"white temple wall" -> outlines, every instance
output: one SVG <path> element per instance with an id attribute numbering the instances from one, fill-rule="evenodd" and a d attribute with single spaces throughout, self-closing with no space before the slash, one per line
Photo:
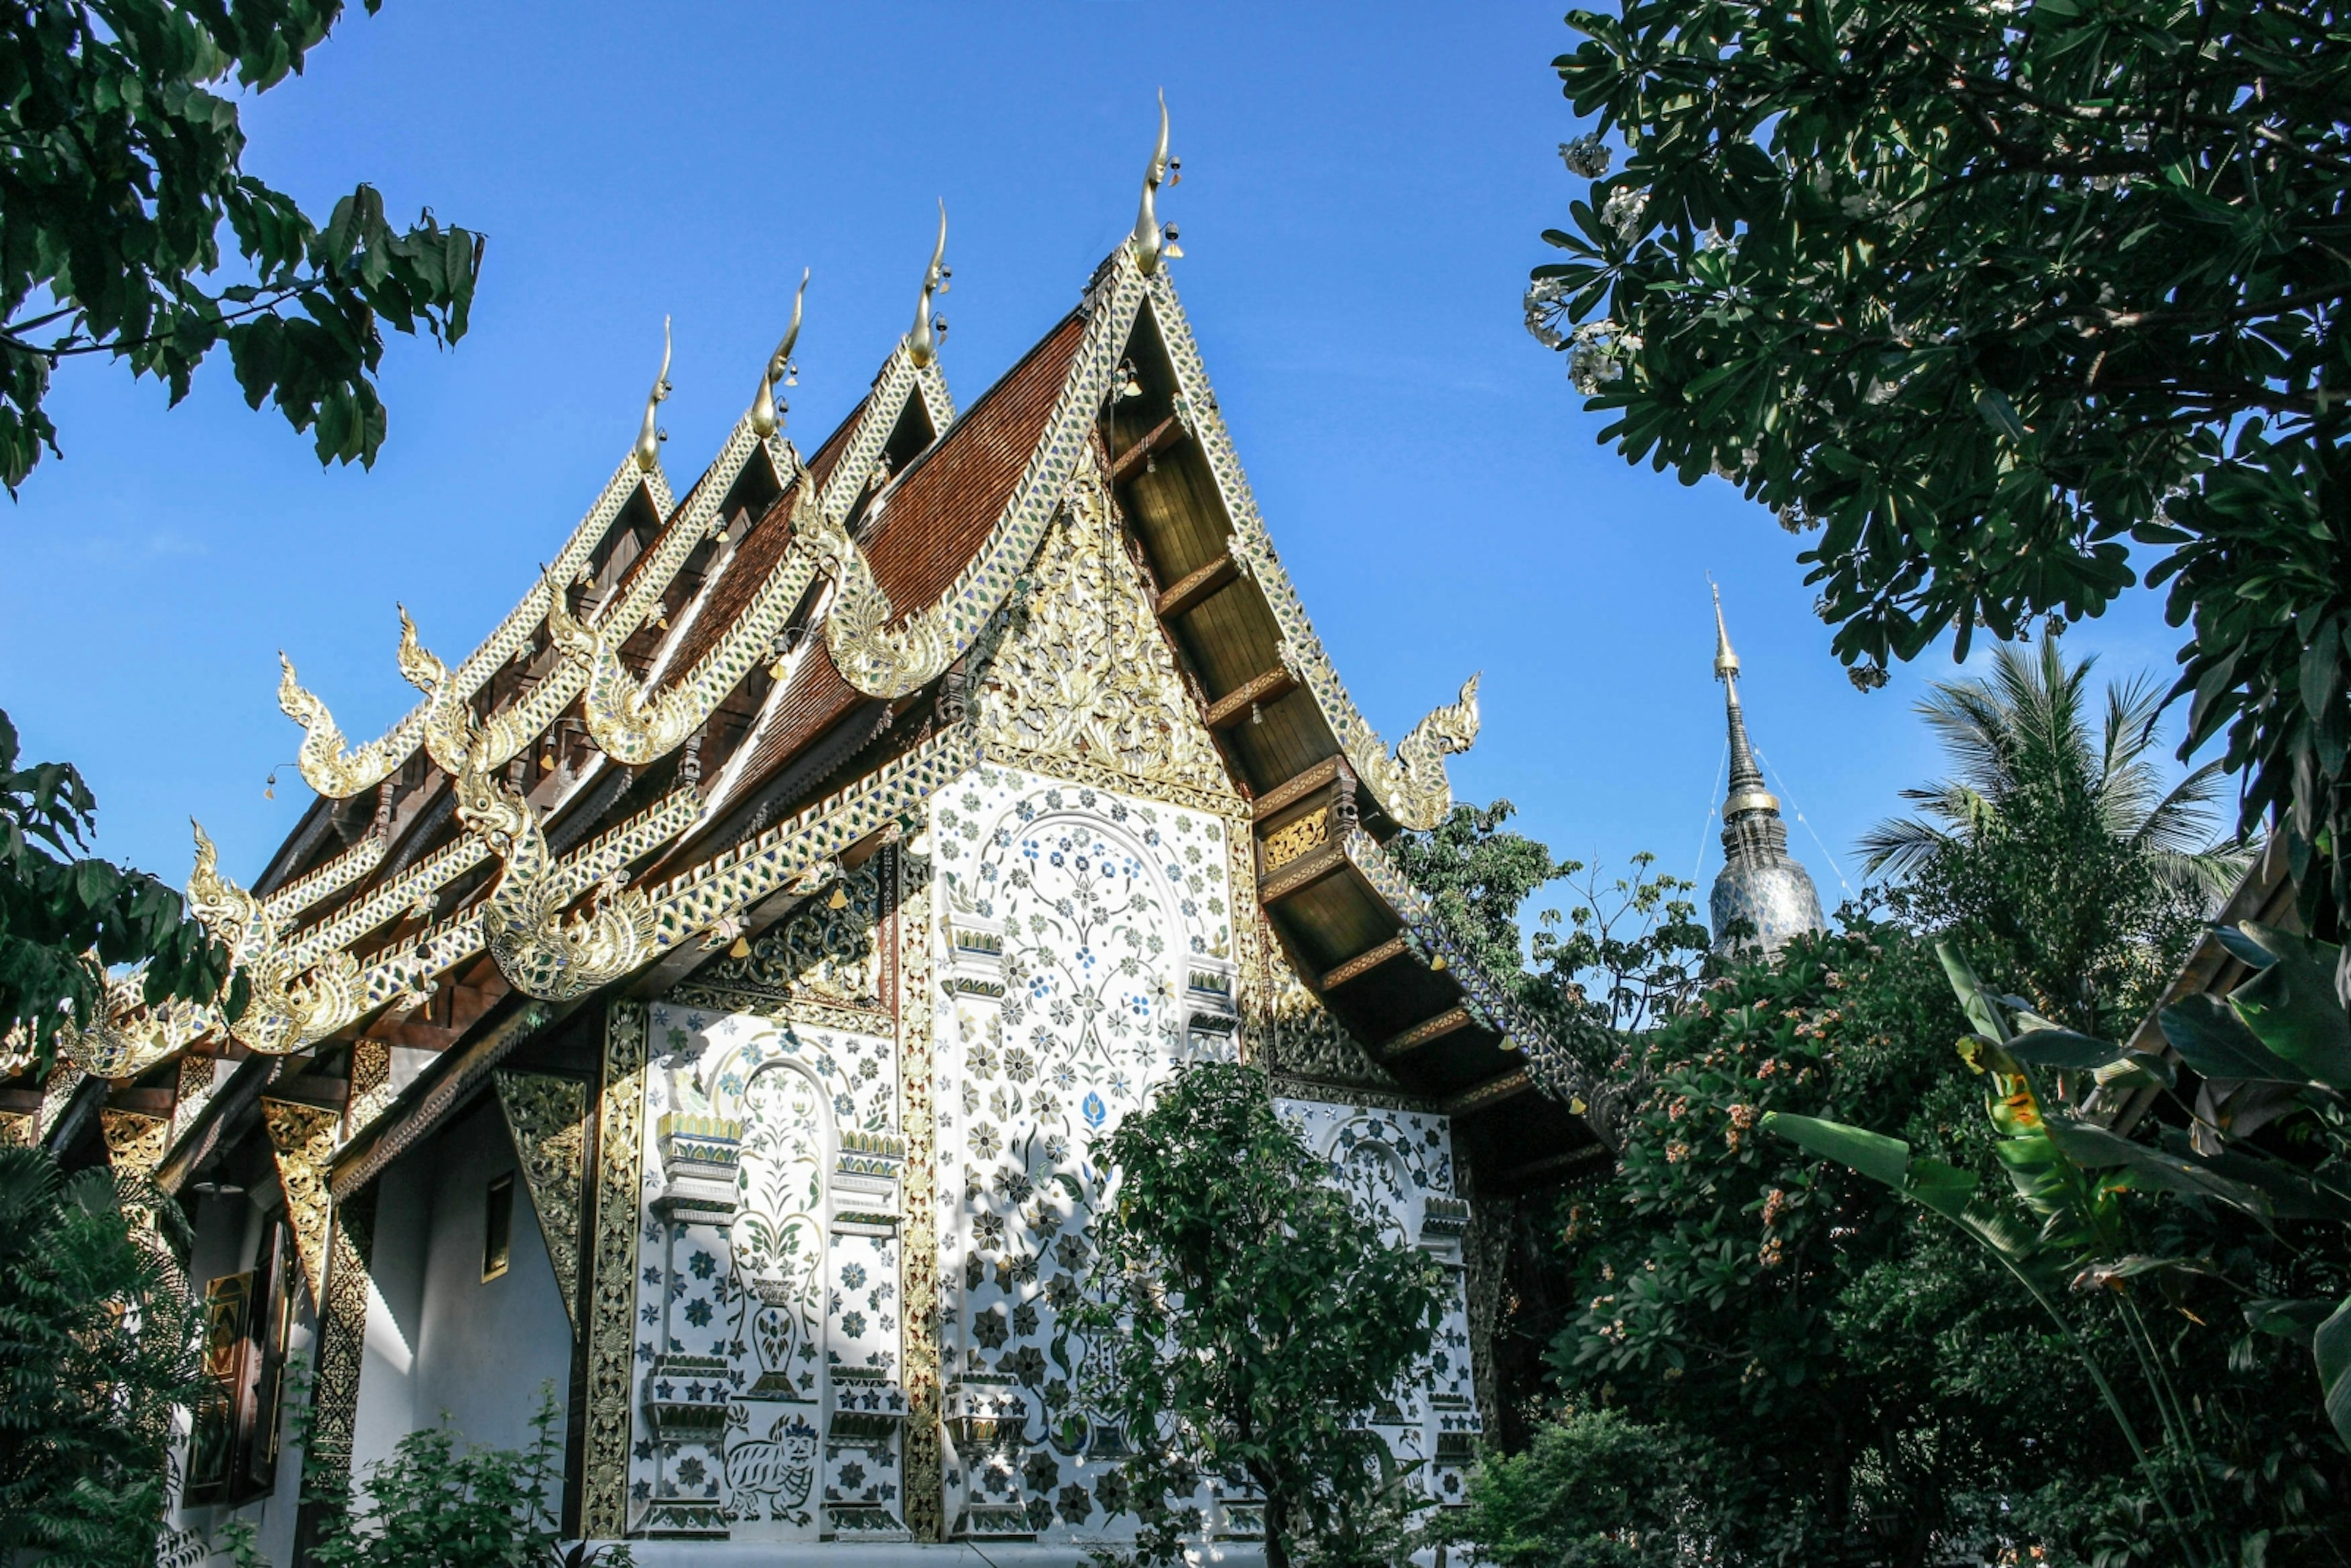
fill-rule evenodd
<path id="1" fill-rule="evenodd" d="M 274 1483 L 267 1494 L 236 1505 L 174 1506 L 167 1515 L 167 1524 L 210 1533 L 228 1519 L 242 1518 L 256 1524 L 257 1548 L 272 1563 L 291 1562 L 300 1489 L 301 1449 L 293 1440 L 292 1421 L 301 1396 L 298 1378 L 282 1379 L 279 1391 L 280 1444 Z M 264 1190 L 257 1204 L 241 1193 L 198 1197 L 187 1274 L 201 1291 L 203 1281 L 253 1268 L 268 1220 L 283 1203 L 275 1190 Z M 286 1364 L 290 1369 L 308 1366 L 316 1343 L 317 1322 L 307 1291 L 298 1284 L 293 1293 L 294 1312 L 287 1329 Z M 179 1445 L 179 1461 L 186 1463 L 187 1435 L 183 1422 Z"/>
<path id="2" fill-rule="evenodd" d="M 389 1312 L 385 1327 L 414 1330 L 378 1340 L 375 1302 L 370 1304 L 369 1354 L 360 1389 L 362 1414 L 371 1406 L 369 1376 L 381 1370 L 391 1384 L 373 1438 L 355 1458 L 382 1458 L 401 1433 L 391 1429 L 401 1406 L 395 1373 L 402 1347 L 412 1351 L 406 1385 L 409 1430 L 446 1419 L 471 1444 L 521 1449 L 533 1439 L 529 1421 L 550 1383 L 559 1415 L 554 1433 L 560 1444 L 570 1375 L 571 1331 L 531 1206 L 495 1101 L 486 1096 L 456 1124 L 399 1162 L 411 1174 L 407 1189 L 387 1186 L 377 1208 L 379 1240 L 371 1266 Z M 507 1268 L 496 1279 L 482 1279 L 488 1187 L 501 1175 L 515 1177 Z M 383 1232 L 398 1230 L 390 1211 L 397 1197 L 420 1228 L 422 1245 L 409 1244 L 407 1266 L 416 1270 L 416 1308 L 411 1319 L 393 1300 L 402 1265 L 386 1253 Z"/>
<path id="3" fill-rule="evenodd" d="M 908 1312 L 935 1312 L 944 1448 L 939 1470 L 949 1536 L 1076 1543 L 1131 1536 L 1121 1471 L 1127 1439 L 1088 1396 L 1090 1346 L 1061 1321 L 1092 1264 L 1091 1218 L 1113 1196 L 1100 1145 L 1185 1061 L 1236 1052 L 1242 978 L 1231 888 L 1254 873 L 1247 834 L 1219 814 L 989 764 L 933 796 L 926 822 L 899 851 L 928 883 L 927 921 L 896 933 L 896 961 L 930 977 L 929 1090 L 937 1301 L 905 1301 L 905 1085 L 878 926 L 887 915 L 870 873 L 829 923 L 812 902 L 802 930 L 766 936 L 751 956 L 716 967 L 649 1008 L 629 1472 L 630 1532 L 659 1540 L 796 1542 L 906 1540 Z M 1280 1108 L 1400 1240 L 1429 1249 L 1451 1270 L 1452 1295 L 1428 1388 L 1381 1414 L 1378 1428 L 1407 1460 L 1451 1460 L 1429 1478 L 1443 1496 L 1475 1428 L 1458 1240 L 1466 1220 L 1444 1117 L 1287 1100 Z M 1248 1533 L 1251 1500 L 1210 1489 L 1202 1497 L 1214 1534 Z"/>
<path id="4" fill-rule="evenodd" d="M 353 1427 L 353 1474 L 363 1475 L 369 1466 L 389 1458 L 399 1441 L 419 1425 L 416 1353 L 422 1338 L 426 1258 L 432 1222 L 433 1168 L 430 1155 L 413 1155 L 392 1164 L 377 1179 L 377 1201 L 370 1258 L 370 1298 Z M 421 1413 L 424 1422 L 436 1418 L 429 1409 Z"/>

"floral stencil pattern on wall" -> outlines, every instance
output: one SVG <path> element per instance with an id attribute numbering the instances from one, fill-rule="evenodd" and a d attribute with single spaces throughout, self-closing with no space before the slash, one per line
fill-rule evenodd
<path id="1" fill-rule="evenodd" d="M 1081 1391 L 1086 1346 L 1057 1325 L 1092 1259 L 1087 1220 L 1104 1200 L 1105 1174 L 1092 1152 L 1155 1083 L 1190 1053 L 1228 1051 L 1229 1036 L 1194 1033 L 1186 994 L 1196 970 L 1231 967 L 1230 837 L 1217 817 L 990 766 L 934 798 L 931 849 L 940 879 L 942 1008 L 938 1094 L 942 1374 L 951 1390 L 960 1382 L 1016 1394 L 1027 1414 L 1016 1452 L 950 1460 L 950 1516 L 969 1502 L 1024 1507 L 1029 1529 L 1043 1532 L 1104 1531 L 1124 1440 L 1088 1408 Z"/>
<path id="2" fill-rule="evenodd" d="M 1278 1098 L 1275 1106 L 1313 1150 L 1331 1162 L 1335 1179 L 1382 1228 L 1393 1244 L 1421 1246 L 1447 1267 L 1450 1294 L 1425 1376 L 1415 1396 L 1374 1421 L 1401 1460 L 1433 1462 L 1424 1483 L 1440 1501 L 1458 1500 L 1470 1437 L 1482 1427 L 1476 1413 L 1462 1242 L 1468 1210 L 1456 1192 L 1449 1121 L 1444 1115 Z"/>
<path id="3" fill-rule="evenodd" d="M 827 1214 L 829 1168 L 841 1129 L 894 1132 L 899 1117 L 895 1045 L 892 1039 L 659 1001 L 647 1013 L 653 1053 L 646 1086 L 636 1355 L 641 1377 L 677 1357 L 693 1358 L 674 1393 L 725 1401 L 724 1424 L 708 1443 L 662 1441 L 638 1408 L 630 1471 L 632 1508 L 658 1508 L 665 1497 L 715 1498 L 734 1539 L 814 1539 L 821 1524 L 813 1505 L 831 1397 L 825 1370 L 841 1326 L 830 1322 L 829 1254 L 839 1249 Z M 665 1182 L 658 1127 L 666 1114 L 741 1124 L 737 1207 L 731 1225 L 674 1227 L 653 1207 Z M 868 1292 L 894 1289 L 895 1249 L 860 1236 L 852 1242 L 874 1281 Z"/>

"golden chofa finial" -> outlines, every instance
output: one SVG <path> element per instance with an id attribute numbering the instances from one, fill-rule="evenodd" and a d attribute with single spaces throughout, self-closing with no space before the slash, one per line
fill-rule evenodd
<path id="1" fill-rule="evenodd" d="M 806 267 L 796 296 L 789 325 L 764 370 L 760 385 L 749 415 L 755 430 L 763 440 L 779 432 L 789 405 L 778 402 L 773 392 L 779 380 L 788 385 L 796 383 L 796 367 L 790 362 L 802 323 L 805 293 L 810 272 Z"/>
<path id="2" fill-rule="evenodd" d="M 906 340 L 910 355 L 917 367 L 927 367 L 936 357 L 938 348 L 948 328 L 945 317 L 933 315 L 934 298 L 950 290 L 951 269 L 943 264 L 947 230 L 946 215 L 943 199 L 939 202 L 939 227 L 934 253 L 926 269 L 913 329 Z"/>
<path id="3" fill-rule="evenodd" d="M 660 443 L 664 436 L 657 425 L 657 407 L 673 391 L 668 376 L 672 357 L 671 318 L 664 316 L 664 350 L 661 368 L 647 400 L 641 431 L 632 453 L 641 470 L 651 473 L 658 465 Z"/>
<path id="4" fill-rule="evenodd" d="M 1712 593 L 1718 632 L 1717 649 L 1714 663 L 1715 678 L 1728 681 L 1737 678 L 1741 666 L 1729 639 L 1721 605 L 1719 587 L 1709 578 L 1709 586 Z"/>
<path id="5" fill-rule="evenodd" d="M 1155 215 L 1155 194 L 1162 183 L 1180 183 L 1180 159 L 1169 158 L 1169 121 L 1163 89 L 1159 95 L 1159 131 L 1155 151 L 1146 170 L 1135 227 L 1132 238 L 1138 269 L 1147 276 L 1155 271 L 1162 258 L 1181 258 L 1184 253 L 1176 243 L 1177 230 L 1172 224 L 1162 227 Z"/>

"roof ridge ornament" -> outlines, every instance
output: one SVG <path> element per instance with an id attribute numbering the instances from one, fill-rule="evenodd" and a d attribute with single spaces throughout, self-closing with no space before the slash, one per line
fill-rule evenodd
<path id="1" fill-rule="evenodd" d="M 1155 215 L 1155 194 L 1162 183 L 1180 184 L 1180 160 L 1169 157 L 1169 120 L 1163 88 L 1159 93 L 1159 129 L 1155 147 L 1144 176 L 1137 219 L 1132 237 L 1137 267 L 1146 277 L 1155 272 L 1162 258 L 1180 259 L 1184 254 L 1177 241 L 1177 230 L 1174 225 L 1161 225 Z"/>
<path id="2" fill-rule="evenodd" d="M 782 427 L 789 404 L 778 402 L 773 392 L 778 381 L 796 385 L 797 370 L 790 361 L 801 329 L 805 294 L 811 270 L 806 267 L 796 295 L 790 322 L 763 372 L 760 386 L 749 415 L 754 429 L 763 440 L 775 435 Z"/>
<path id="3" fill-rule="evenodd" d="M 934 298 L 950 290 L 951 269 L 943 264 L 947 233 L 947 220 L 943 197 L 939 202 L 939 227 L 934 253 L 926 268 L 914 324 L 906 340 L 910 356 L 918 369 L 929 366 L 936 359 L 938 349 L 948 328 L 945 317 L 933 315 Z"/>
<path id="4" fill-rule="evenodd" d="M 670 316 L 664 315 L 664 348 L 661 368 L 647 399 L 640 434 L 633 448 L 635 461 L 642 471 L 651 473 L 659 466 L 660 443 L 665 435 L 657 426 L 657 406 L 668 398 L 674 389 L 668 379 L 673 348 Z"/>

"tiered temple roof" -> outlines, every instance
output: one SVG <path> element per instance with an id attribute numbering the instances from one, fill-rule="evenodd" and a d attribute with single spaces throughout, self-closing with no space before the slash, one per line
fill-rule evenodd
<path id="1" fill-rule="evenodd" d="M 1264 927 L 1314 998 L 1358 1041 L 1371 1075 L 1457 1117 L 1482 1180 L 1526 1182 L 1598 1155 L 1580 1070 L 1519 1012 L 1503 977 L 1484 974 L 1385 846 L 1398 831 L 1435 826 L 1452 803 L 1443 758 L 1469 746 L 1479 727 L 1475 677 L 1390 752 L 1361 715 L 1325 653 L 1259 517 L 1177 297 L 1153 197 L 1166 167 L 1164 128 L 1135 232 L 1087 278 L 1079 304 L 967 411 L 950 400 L 930 315 L 946 240 L 925 272 L 914 329 L 890 350 L 858 408 L 805 459 L 779 427 L 772 390 L 789 367 L 789 338 L 760 377 L 757 397 L 681 498 L 664 471 L 649 398 L 643 434 L 515 610 L 462 662 L 446 666 L 402 616 L 401 667 L 423 698 L 384 735 L 352 746 L 287 664 L 280 703 L 306 730 L 299 768 L 319 796 L 248 890 L 225 876 L 201 839 L 191 904 L 233 952 L 254 1000 L 234 1022 L 214 1007 L 140 1008 L 128 986 L 106 1022 L 75 1038 L 57 1077 L 5 1103 L 48 1132 L 73 1103 L 168 1123 L 153 1158 L 168 1186 L 193 1168 L 222 1108 L 261 1094 L 340 1103 L 375 1094 L 334 1159 L 337 1188 L 364 1178 L 371 1145 L 447 1100 L 528 1035 L 605 993 L 653 994 L 778 920 L 882 842 L 911 829 L 925 797 L 995 750 L 971 700 L 999 637 L 1032 610 L 1030 570 L 1049 525 L 1077 505 L 1106 507 L 1145 589 L 1220 775 L 1162 776 L 1154 788 L 1254 821 Z M 353 1066 L 357 1041 L 431 1050 L 437 1059 L 396 1101 Z M 1076 767 L 1122 788 L 1132 779 L 1113 748 L 1078 738 Z"/>

